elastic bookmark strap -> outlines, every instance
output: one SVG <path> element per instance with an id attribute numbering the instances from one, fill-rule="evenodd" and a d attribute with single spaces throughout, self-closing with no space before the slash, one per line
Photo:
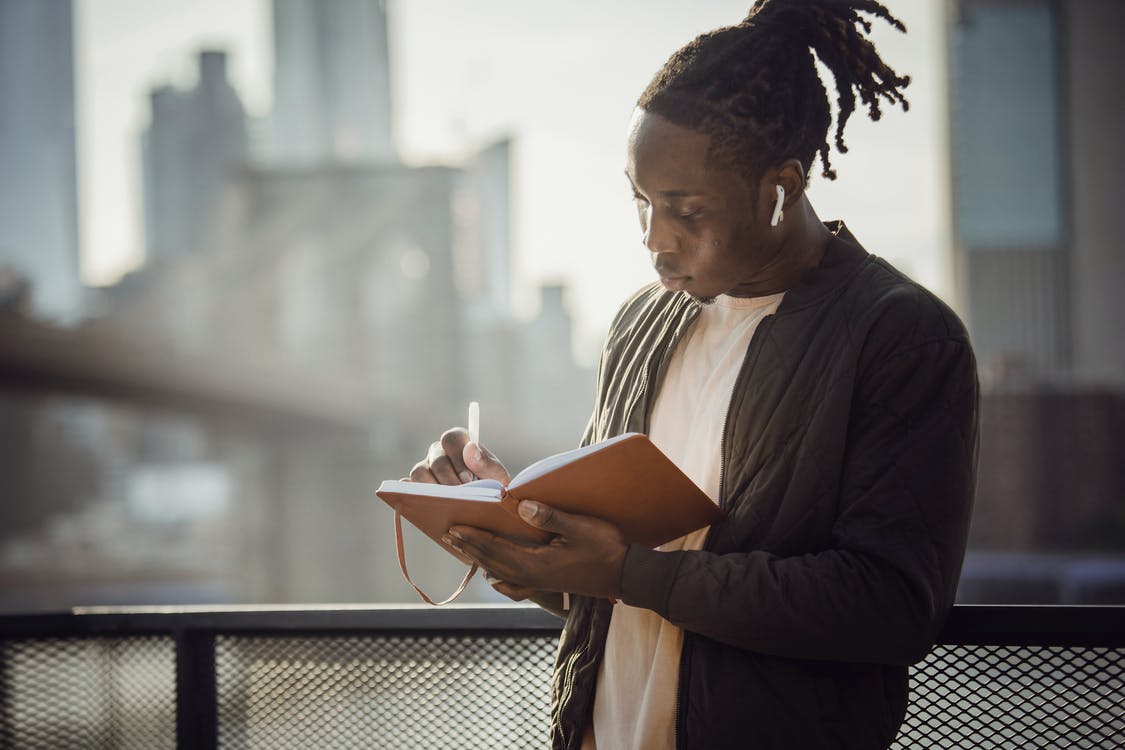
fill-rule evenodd
<path id="1" fill-rule="evenodd" d="M 401 572 L 405 579 L 426 603 L 436 606 L 440 606 L 452 602 L 464 591 L 478 567 L 474 562 L 457 589 L 445 600 L 438 602 L 434 601 L 412 581 L 407 569 L 404 548 L 400 513 L 396 511 L 394 517 L 397 555 Z"/>

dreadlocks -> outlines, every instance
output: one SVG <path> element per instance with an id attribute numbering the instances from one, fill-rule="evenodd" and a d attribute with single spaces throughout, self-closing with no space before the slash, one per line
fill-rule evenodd
<path id="1" fill-rule="evenodd" d="M 739 24 L 703 34 L 672 55 L 638 100 L 638 106 L 677 124 L 712 136 L 711 158 L 732 162 L 745 176 L 757 179 L 768 166 L 796 157 L 809 175 L 818 152 L 826 179 L 837 177 L 830 161 L 828 138 L 831 116 L 827 92 L 816 70 L 813 53 L 828 67 L 835 80 L 838 108 L 835 143 L 838 152 L 848 151 L 843 137 L 844 127 L 856 107 L 856 93 L 873 121 L 881 118 L 880 98 L 909 109 L 901 90 L 911 82 L 885 64 L 868 38 L 872 24 L 859 13 L 877 16 L 904 33 L 906 27 L 881 4 L 872 0 L 756 0 L 747 18 Z"/>

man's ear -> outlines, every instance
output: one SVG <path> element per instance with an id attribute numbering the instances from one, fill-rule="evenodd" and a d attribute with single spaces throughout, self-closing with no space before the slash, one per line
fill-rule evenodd
<path id="1" fill-rule="evenodd" d="M 766 172 L 760 184 L 761 198 L 767 209 L 767 213 L 773 209 L 776 198 L 776 186 L 780 185 L 785 191 L 783 210 L 787 210 L 802 196 L 807 184 L 805 170 L 798 159 L 789 159 L 774 168 Z"/>
<path id="2" fill-rule="evenodd" d="M 785 192 L 785 199 L 783 208 L 787 209 L 795 203 L 803 194 L 807 184 L 805 170 L 798 159 L 789 159 L 781 164 L 775 171 L 774 184 L 781 186 Z"/>

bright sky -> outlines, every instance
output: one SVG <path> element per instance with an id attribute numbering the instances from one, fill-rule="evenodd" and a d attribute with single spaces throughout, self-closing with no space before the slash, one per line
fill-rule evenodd
<path id="1" fill-rule="evenodd" d="M 623 169 L 625 128 L 636 97 L 668 56 L 698 33 L 742 19 L 751 0 L 713 0 L 703 3 L 663 0 L 574 0 L 564 5 L 533 0 L 390 0 L 391 46 L 396 139 L 402 156 L 410 163 L 455 162 L 478 145 L 504 133 L 515 136 L 513 219 L 517 310 L 526 315 L 534 310 L 536 285 L 543 281 L 566 281 L 583 353 L 595 348 L 620 300 L 654 278 L 642 245 Z M 269 112 L 272 60 L 270 0 L 76 0 L 80 193 L 85 280 L 96 284 L 109 282 L 141 260 L 139 136 L 148 119 L 147 90 L 160 83 L 192 84 L 197 50 L 217 46 L 229 51 L 231 77 L 251 115 Z M 886 3 L 911 31 L 905 36 L 877 23 L 873 38 L 889 64 L 913 77 L 910 112 L 888 111 L 878 124 L 857 112 L 846 131 L 850 154 L 832 156 L 840 178 L 834 183 L 815 177 L 809 194 L 822 219 L 845 218 L 861 242 L 949 300 L 953 289 L 949 249 L 943 0 L 890 0 Z"/>

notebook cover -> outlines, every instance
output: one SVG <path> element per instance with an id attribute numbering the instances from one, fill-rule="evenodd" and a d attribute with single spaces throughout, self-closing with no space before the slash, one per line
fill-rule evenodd
<path id="1" fill-rule="evenodd" d="M 380 491 L 375 493 L 420 530 L 464 562 L 470 562 L 440 541 L 452 525 L 463 525 L 484 528 L 516 541 L 544 543 L 552 536 L 525 523 L 516 515 L 515 508 L 519 500 L 534 499 L 564 511 L 599 517 L 612 522 L 622 530 L 627 542 L 655 547 L 719 520 L 724 516 L 717 506 L 644 435 L 635 435 L 526 482 L 515 482 L 503 500 L 498 502 L 447 498 Z"/>

